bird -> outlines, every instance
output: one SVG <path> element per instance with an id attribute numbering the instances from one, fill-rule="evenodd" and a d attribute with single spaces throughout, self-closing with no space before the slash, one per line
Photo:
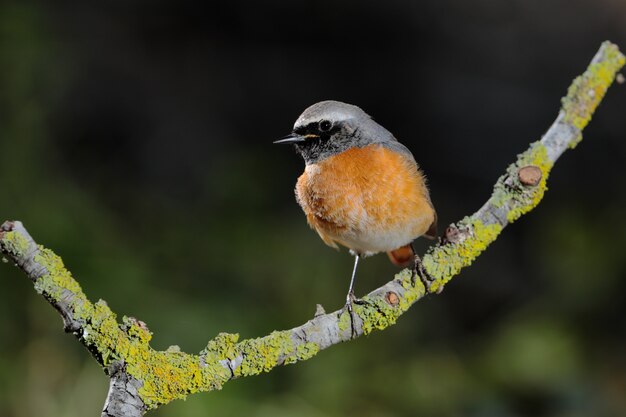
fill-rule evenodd
<path id="1" fill-rule="evenodd" d="M 422 281 L 427 285 L 429 280 L 411 243 L 420 236 L 435 239 L 437 234 L 437 215 L 431 200 L 424 175 L 418 166 L 412 153 L 387 130 L 360 108 L 354 105 L 328 99 L 311 105 L 296 120 L 291 133 L 273 143 L 293 145 L 305 162 L 304 171 L 297 181 L 295 189 L 296 199 L 306 216 L 308 224 L 316 231 L 325 244 L 334 248 L 346 247 L 355 258 L 345 306 L 352 315 L 352 303 L 357 300 L 354 296 L 355 277 L 359 259 L 386 251 L 393 264 L 406 266 L 413 262 L 413 280 L 419 268 Z"/>

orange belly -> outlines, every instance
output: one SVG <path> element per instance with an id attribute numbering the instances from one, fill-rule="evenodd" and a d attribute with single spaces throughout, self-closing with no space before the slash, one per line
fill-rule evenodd
<path id="1" fill-rule="evenodd" d="M 307 217 L 308 223 L 315 229 L 326 244 L 335 247 L 340 244 L 363 256 L 393 250 L 408 244 L 418 237 L 425 234 L 435 219 L 435 215 L 423 177 L 416 165 L 409 157 L 375 144 L 360 148 L 352 148 L 315 164 L 307 165 L 296 186 L 296 196 Z"/>

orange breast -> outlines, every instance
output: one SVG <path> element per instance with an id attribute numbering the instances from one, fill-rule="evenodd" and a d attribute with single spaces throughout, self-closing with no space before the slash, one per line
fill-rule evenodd
<path id="1" fill-rule="evenodd" d="M 435 217 L 423 176 L 413 161 L 403 154 L 392 151 L 380 145 L 370 145 L 362 148 L 353 148 L 314 164 L 309 164 L 297 182 L 296 196 L 307 217 L 308 222 L 328 245 L 336 247 L 338 243 L 364 255 L 396 249 L 409 243 L 426 232 Z"/>

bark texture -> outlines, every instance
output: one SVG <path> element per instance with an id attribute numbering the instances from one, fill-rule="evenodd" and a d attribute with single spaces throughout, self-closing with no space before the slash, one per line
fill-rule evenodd
<path id="1" fill-rule="evenodd" d="M 164 351 L 156 351 L 148 345 L 152 335 L 145 323 L 131 317 L 117 318 L 104 301 L 91 302 L 58 256 L 50 250 L 37 245 L 20 221 L 7 221 L 0 228 L 0 249 L 4 256 L 21 269 L 33 283 L 36 291 L 52 304 L 63 318 L 65 331 L 74 334 L 100 364 L 110 379 L 110 388 L 102 413 L 103 417 L 141 416 L 149 410 L 196 392 L 218 390 L 231 379 L 267 372 L 277 366 L 310 359 L 323 349 L 390 326 L 412 305 L 428 293 L 439 293 L 445 285 L 494 241 L 505 226 L 537 206 L 546 191 L 546 181 L 555 161 L 569 148 L 573 148 L 582 138 L 582 131 L 625 62 L 624 57 L 615 45 L 605 41 L 585 72 L 575 80 L 569 89 L 556 120 L 540 141 L 534 143 L 511 164 L 495 184 L 493 194 L 477 212 L 449 226 L 442 241 L 429 249 L 423 259 L 425 270 L 434 280 L 427 290 L 418 279 L 413 284 L 409 270 L 399 273 L 389 282 L 362 298 L 362 302 L 354 306 L 354 321 L 345 310 L 326 313 L 320 307 L 312 319 L 300 326 L 289 330 L 273 332 L 264 337 L 239 341 L 237 334 L 220 333 L 198 354 L 183 353 L 176 346 Z"/>

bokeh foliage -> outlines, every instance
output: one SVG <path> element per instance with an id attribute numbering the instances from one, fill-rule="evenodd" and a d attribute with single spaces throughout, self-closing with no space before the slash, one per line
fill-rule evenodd
<path id="1" fill-rule="evenodd" d="M 186 351 L 198 351 L 219 331 L 237 332 L 250 338 L 307 321 L 319 301 L 330 310 L 341 305 L 352 262 L 346 254 L 327 249 L 307 227 L 291 192 L 302 164 L 292 152 L 271 147 L 271 141 L 287 132 L 302 108 L 320 99 L 334 98 L 359 104 L 409 146 L 427 173 L 442 226 L 474 211 L 485 199 L 502 169 L 550 125 L 570 79 L 582 71 L 604 38 L 626 47 L 626 5 L 611 1 L 502 2 L 449 0 L 442 2 L 301 2 L 296 4 L 229 2 L 203 12 L 190 2 L 130 2 L 109 6 L 11 2 L 0 4 L 0 218 L 22 220 L 37 240 L 59 253 L 92 299 L 104 298 L 117 313 L 136 316 L 150 325 L 157 349 L 176 344 Z M 196 395 L 158 410 L 154 415 L 364 416 L 617 416 L 626 413 L 625 321 L 626 249 L 626 128 L 624 87 L 611 89 L 576 151 L 566 154 L 553 171 L 546 196 L 538 209 L 508 229 L 490 249 L 440 296 L 424 299 L 388 331 L 326 351 L 314 360 L 229 384 L 222 392 Z M 72 337 L 62 333 L 58 317 L 14 267 L 4 265 L 0 277 L 0 416 L 80 416 L 97 414 L 106 393 L 106 377 Z M 387 280 L 395 271 L 383 255 L 363 262 L 356 291 L 363 293 Z"/>

